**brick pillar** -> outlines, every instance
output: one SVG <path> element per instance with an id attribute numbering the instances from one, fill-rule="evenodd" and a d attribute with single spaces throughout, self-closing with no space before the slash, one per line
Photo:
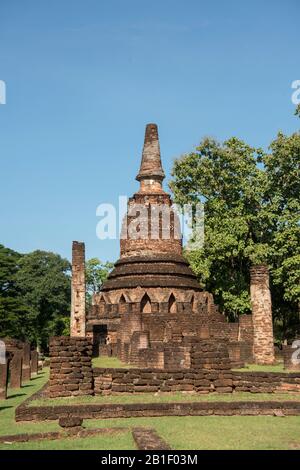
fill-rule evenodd
<path id="1" fill-rule="evenodd" d="M 50 339 L 49 347 L 50 359 L 50 369 L 49 392 L 50 398 L 86 395 L 93 395 L 93 375 L 91 358 L 92 356 L 92 344 L 90 340 L 85 338 L 72 338 L 66 337 L 54 337 Z"/>
<path id="2" fill-rule="evenodd" d="M 8 365 L 7 360 L 5 364 L 0 363 L 0 399 L 6 399 L 7 397 L 7 392 L 8 372 Z"/>
<path id="3" fill-rule="evenodd" d="M 37 375 L 38 373 L 38 355 L 39 357 L 37 350 L 33 350 L 31 353 L 31 370 L 32 374 Z"/>
<path id="4" fill-rule="evenodd" d="M 21 351 L 16 350 L 14 354 L 12 359 L 10 363 L 10 387 L 14 389 L 15 388 L 20 388 L 22 383 L 22 360 L 23 362 L 22 355 L 22 351 Z"/>
<path id="5" fill-rule="evenodd" d="M 31 378 L 30 357 L 30 344 L 28 343 L 24 343 L 23 350 L 23 354 L 22 373 L 22 382 L 29 381 Z"/>
<path id="6" fill-rule="evenodd" d="M 85 279 L 85 245 L 81 242 L 74 241 L 72 245 L 72 288 L 71 311 L 70 337 L 85 337 L 86 332 L 85 323 L 86 325 L 85 310 L 85 296 L 86 292 Z"/>
<path id="7" fill-rule="evenodd" d="M 267 266 L 263 265 L 258 265 L 251 267 L 250 272 L 251 281 L 250 288 L 252 310 L 253 332 L 253 345 L 254 361 L 258 364 L 272 364 L 275 360 L 272 316 L 272 308 L 270 291 L 269 286 L 269 272 Z"/>

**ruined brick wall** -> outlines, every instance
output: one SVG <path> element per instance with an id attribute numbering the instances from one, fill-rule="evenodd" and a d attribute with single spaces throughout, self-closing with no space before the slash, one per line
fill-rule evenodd
<path id="1" fill-rule="evenodd" d="M 5 344 L 6 351 L 9 358 L 9 373 L 10 387 L 14 389 L 15 388 L 20 388 L 23 382 L 29 381 L 31 378 L 32 369 L 31 364 L 31 355 L 30 344 L 10 337 L 6 337 L 1 339 Z"/>
<path id="2" fill-rule="evenodd" d="M 252 309 L 253 333 L 253 352 L 255 362 L 259 364 L 273 364 L 275 359 L 274 348 L 273 328 L 272 319 L 272 311 L 271 298 L 269 286 L 269 272 L 267 267 L 263 265 L 252 266 L 250 271 L 251 279 L 250 289 Z"/>
<path id="3" fill-rule="evenodd" d="M 230 348 L 231 358 L 237 367 L 242 362 L 252 362 L 253 332 L 251 315 L 244 315 L 240 323 L 227 323 L 226 318 L 222 315 L 207 302 L 209 298 L 205 292 L 197 292 L 189 291 L 185 292 L 163 288 L 161 289 L 148 289 L 147 294 L 151 302 L 150 311 L 146 313 L 142 311 L 142 301 L 130 302 L 130 298 L 143 299 L 144 290 L 140 289 L 141 292 L 133 294 L 130 290 L 118 291 L 118 298 L 123 300 L 118 304 L 112 304 L 108 303 L 113 294 L 106 294 L 101 297 L 97 296 L 92 315 L 89 316 L 87 329 L 92 331 L 93 324 L 106 324 L 108 329 L 111 330 L 111 323 L 114 318 L 113 351 L 122 361 L 133 364 L 139 367 L 155 367 L 155 358 L 157 358 L 156 368 L 162 367 L 166 359 L 166 365 L 174 355 L 171 351 L 175 342 L 185 348 L 184 342 L 190 342 L 189 338 L 193 337 L 199 339 L 211 338 L 220 341 L 226 341 L 232 344 Z M 148 335 L 147 348 L 154 352 L 145 355 L 146 347 L 135 341 L 139 335 Z M 170 353 L 165 355 L 162 363 L 162 355 L 158 353 L 157 348 L 163 346 L 164 349 L 167 344 L 171 344 Z M 176 359 L 178 368 L 182 362 L 187 364 L 190 360 L 182 355 Z M 173 292 L 177 295 L 171 312 L 168 300 Z M 235 353 L 233 353 L 234 344 L 236 344 Z M 242 337 L 244 341 L 239 341 Z M 137 351 L 141 349 L 141 354 Z"/>
<path id="4" fill-rule="evenodd" d="M 226 369 L 221 371 L 192 369 L 186 370 L 172 369 L 174 370 L 144 369 L 135 368 L 133 369 L 127 369 L 93 368 L 95 395 L 103 395 L 127 393 L 140 393 L 173 392 L 179 391 L 186 392 L 207 393 L 216 392 L 223 393 L 240 392 L 263 393 L 300 393 L 300 373 L 294 373 L 289 374 L 285 373 L 251 372 L 235 372 Z"/>
<path id="5" fill-rule="evenodd" d="M 213 339 L 204 339 L 202 340 L 194 339 L 191 344 L 191 369 L 210 370 L 230 370 L 231 364 L 228 351 L 227 342 L 222 341 Z"/>
<path id="6" fill-rule="evenodd" d="M 0 400 L 5 399 L 7 398 L 7 394 L 8 378 L 8 363 L 7 360 L 5 364 L 0 363 Z"/>
<path id="7" fill-rule="evenodd" d="M 239 326 L 239 335 L 238 339 L 239 341 L 243 341 L 251 343 L 253 343 L 253 326 L 252 315 L 246 315 L 244 314 L 239 316 L 238 322 Z"/>
<path id="8" fill-rule="evenodd" d="M 300 392 L 300 373 L 293 373 L 289 374 L 285 373 L 256 372 L 240 372 L 234 371 L 232 374 L 234 390 L 238 392 L 267 393 L 271 393 Z"/>
<path id="9" fill-rule="evenodd" d="M 176 342 L 174 343 L 168 343 L 164 345 L 163 354 L 164 368 L 169 369 L 189 369 L 191 366 L 191 356 L 190 345 L 184 345 Z"/>
<path id="10" fill-rule="evenodd" d="M 92 344 L 90 340 L 85 338 L 71 338 L 63 337 L 54 337 L 50 339 L 49 349 L 50 357 L 50 368 L 49 395 L 51 398 L 72 396 L 87 395 L 93 394 L 93 379 L 91 358 L 92 356 Z"/>
<path id="11" fill-rule="evenodd" d="M 228 393 L 232 392 L 232 375 L 230 371 L 196 370 L 191 369 L 187 370 L 133 369 L 103 369 L 93 368 L 94 376 L 95 395 L 119 393 L 144 393 L 167 392 L 174 392 L 178 391 L 189 392 L 206 393 L 213 392 Z"/>
<path id="12" fill-rule="evenodd" d="M 72 245 L 72 284 L 71 307 L 70 335 L 73 337 L 84 337 L 86 333 L 85 328 L 85 297 L 86 293 L 85 280 L 85 247 L 84 243 L 74 241 Z"/>

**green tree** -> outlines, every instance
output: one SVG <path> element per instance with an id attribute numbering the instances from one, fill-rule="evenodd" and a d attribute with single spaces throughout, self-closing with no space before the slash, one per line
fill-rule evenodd
<path id="1" fill-rule="evenodd" d="M 251 263 L 265 261 L 268 256 L 268 233 L 264 230 L 266 223 L 261 213 L 261 204 L 264 185 L 264 173 L 258 164 L 263 158 L 263 150 L 253 148 L 236 138 L 232 138 L 221 144 L 210 138 L 205 138 L 196 149 L 196 151 L 186 155 L 175 161 L 172 173 L 173 179 L 170 184 L 176 202 L 181 205 L 189 203 L 203 202 L 205 209 L 205 238 L 203 247 L 186 253 L 190 262 L 201 282 L 206 288 L 214 293 L 216 300 L 226 315 L 232 319 L 241 313 L 250 312 L 249 283 L 249 268 Z"/>
<path id="2" fill-rule="evenodd" d="M 289 137 L 280 133 L 270 146 L 270 153 L 266 154 L 260 149 L 254 149 L 238 139 L 232 138 L 221 144 L 212 139 L 205 138 L 194 152 L 183 156 L 174 163 L 170 186 L 174 194 L 175 201 L 181 205 L 201 201 L 205 204 L 205 237 L 203 247 L 189 250 L 186 254 L 201 283 L 214 294 L 217 302 L 228 317 L 233 318 L 239 314 L 250 311 L 249 292 L 249 269 L 251 264 L 268 263 L 271 269 L 271 283 L 275 321 L 277 336 L 281 339 L 293 336 L 299 319 L 300 291 L 300 205 L 299 201 L 300 189 L 300 133 L 295 133 Z"/>
<path id="3" fill-rule="evenodd" d="M 268 201 L 268 211 L 272 214 L 273 222 L 271 242 L 271 261 L 273 285 L 273 310 L 276 320 L 275 325 L 283 338 L 289 338 L 294 336 L 296 327 L 300 322 L 299 314 L 300 310 L 300 195 L 300 133 L 294 133 L 289 137 L 280 132 L 277 137 L 270 145 L 270 154 L 264 156 L 263 160 L 266 176 L 266 197 Z"/>
<path id="4" fill-rule="evenodd" d="M 26 328 L 27 308 L 19 294 L 16 284 L 16 275 L 19 268 L 19 263 L 21 258 L 20 254 L 0 244 L 0 337 L 10 336 L 22 339 L 26 337 L 27 330 Z"/>
<path id="5" fill-rule="evenodd" d="M 106 279 L 109 273 L 113 267 L 113 263 L 109 262 L 108 261 L 104 263 L 97 258 L 92 258 L 86 262 L 86 280 L 87 302 L 89 306 L 92 301 L 93 294 L 98 292 Z"/>
<path id="6" fill-rule="evenodd" d="M 70 262 L 53 253 L 38 250 L 25 255 L 20 259 L 19 268 L 16 274 L 16 285 L 28 310 L 27 316 L 28 334 L 28 339 L 38 344 L 43 348 L 47 348 L 48 340 L 49 336 L 55 335 L 66 334 L 68 330 L 70 311 L 71 281 L 70 283 Z"/>

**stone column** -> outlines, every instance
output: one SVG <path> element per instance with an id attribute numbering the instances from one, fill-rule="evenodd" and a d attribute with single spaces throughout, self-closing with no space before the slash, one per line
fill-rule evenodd
<path id="1" fill-rule="evenodd" d="M 7 397 L 7 392 L 8 372 L 8 364 L 6 360 L 6 363 L 2 364 L 1 362 L 0 367 L 0 399 L 6 399 Z"/>
<path id="2" fill-rule="evenodd" d="M 15 352 L 12 359 L 10 363 L 10 387 L 14 389 L 15 388 L 20 388 L 22 383 L 22 351 L 15 351 Z"/>
<path id="3" fill-rule="evenodd" d="M 31 350 L 31 373 L 35 375 L 35 377 L 38 373 L 38 354 L 37 350 L 33 350 L 32 352 Z"/>
<path id="4" fill-rule="evenodd" d="M 85 245 L 81 242 L 74 241 L 72 247 L 72 288 L 71 311 L 70 337 L 85 337 L 85 326 L 86 322 L 85 301 L 86 290 L 85 281 Z"/>
<path id="5" fill-rule="evenodd" d="M 30 344 L 28 343 L 24 343 L 23 350 L 23 354 L 22 373 L 22 382 L 29 381 L 31 378 L 30 357 Z"/>
<path id="6" fill-rule="evenodd" d="M 270 291 L 269 286 L 269 272 L 267 266 L 263 265 L 256 265 L 250 268 L 250 275 L 251 279 L 250 288 L 252 310 L 253 332 L 253 347 L 254 361 L 258 364 L 272 364 L 275 360 L 272 316 L 272 308 Z"/>

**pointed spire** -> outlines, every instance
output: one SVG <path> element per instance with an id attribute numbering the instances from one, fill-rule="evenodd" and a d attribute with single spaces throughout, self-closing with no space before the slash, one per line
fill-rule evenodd
<path id="1" fill-rule="evenodd" d="M 136 178 L 138 181 L 147 180 L 157 180 L 161 183 L 165 176 L 162 166 L 161 162 L 159 142 L 157 125 L 152 123 L 146 125 L 144 144 L 140 169 L 138 174 Z"/>

